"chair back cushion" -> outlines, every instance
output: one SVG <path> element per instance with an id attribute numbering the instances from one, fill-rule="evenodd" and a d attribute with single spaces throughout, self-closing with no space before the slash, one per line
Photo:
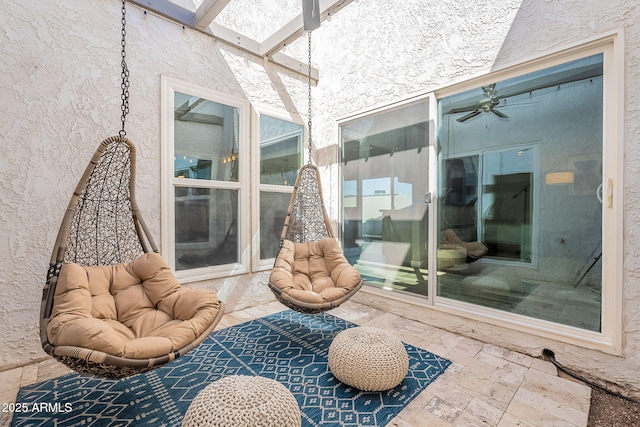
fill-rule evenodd
<path id="1" fill-rule="evenodd" d="M 360 275 L 356 269 L 350 265 L 341 252 L 338 242 L 333 238 L 325 238 L 318 241 L 299 243 L 285 240 L 276 260 L 270 279 L 271 283 L 295 299 L 307 303 L 320 303 L 337 300 L 345 295 L 360 283 Z"/>

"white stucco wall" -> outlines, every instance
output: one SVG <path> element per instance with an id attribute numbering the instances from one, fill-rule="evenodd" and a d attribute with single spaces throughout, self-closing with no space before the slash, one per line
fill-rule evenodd
<path id="1" fill-rule="evenodd" d="M 321 141 L 338 141 L 335 119 L 405 98 L 416 92 L 425 92 L 570 45 L 615 30 L 622 30 L 624 36 L 625 88 L 623 144 L 624 158 L 624 271 L 623 275 L 624 327 L 622 356 L 618 357 L 441 313 L 409 306 L 395 313 L 418 319 L 489 342 L 539 356 L 543 347 L 554 350 L 558 361 L 590 376 L 617 383 L 625 393 L 639 393 L 640 349 L 640 293 L 637 237 L 639 232 L 638 195 L 638 137 L 639 99 L 640 8 L 627 1 L 598 1 L 574 2 L 547 0 L 532 0 L 499 2 L 445 2 L 403 1 L 401 8 L 394 2 L 372 0 L 350 5 L 322 27 L 321 57 L 318 61 L 322 74 L 317 97 L 323 100 L 323 115 L 314 119 Z M 383 298 L 361 293 L 355 299 L 389 310 Z M 327 200 L 334 210 L 339 205 L 334 192 Z"/>
<path id="2" fill-rule="evenodd" d="M 640 363 L 640 220 L 640 143 L 640 8 L 625 0 L 598 1 L 522 0 L 463 2 L 423 0 L 355 0 L 314 32 L 314 65 L 320 69 L 320 83 L 314 90 L 314 139 L 320 149 L 338 144 L 336 119 L 376 106 L 386 104 L 496 68 L 619 28 L 624 31 L 625 73 L 624 129 L 624 272 L 623 279 L 625 344 L 620 357 L 561 343 L 414 306 L 402 313 L 482 340 L 536 355 L 545 347 L 554 349 L 560 362 L 596 377 L 617 383 L 638 394 Z M 87 2 L 63 0 L 56 2 L 13 1 L 0 3 L 0 174 L 0 260 L 0 370 L 43 358 L 38 336 L 40 297 L 52 246 L 68 199 L 88 160 L 101 140 L 118 132 L 120 112 L 119 50 L 120 1 L 94 0 Z M 128 11 L 128 62 L 131 73 L 131 110 L 126 133 L 138 145 L 138 202 L 154 235 L 160 236 L 160 75 L 168 75 L 302 116 L 306 113 L 306 79 L 196 32 L 129 6 Z M 214 287 L 230 308 L 258 304 L 273 299 L 264 286 L 268 272 L 189 285 L 196 287 Z M 323 166 L 325 199 L 333 219 L 338 217 L 338 169 Z M 286 50 L 294 54 L 305 53 L 306 41 L 301 39 Z M 384 300 L 363 293 L 358 299 L 384 307 Z M 263 9 L 264 26 L 270 22 Z"/>
<path id="3" fill-rule="evenodd" d="M 3 2 L 0 6 L 0 43 L 2 51 L 0 86 L 1 105 L 0 134 L 0 171 L 3 176 L 0 187 L 0 235 L 4 243 L 0 250 L 0 312 L 1 333 L 0 370 L 45 357 L 39 343 L 38 322 L 40 299 L 53 244 L 65 209 L 75 186 L 95 150 L 104 138 L 117 134 L 120 128 L 120 2 L 113 0 L 82 2 L 69 0 L 58 2 Z M 137 145 L 137 201 L 156 241 L 160 246 L 160 75 L 166 75 L 282 110 L 296 111 L 294 100 L 305 103 L 304 79 L 214 40 L 206 35 L 192 31 L 129 5 L 127 11 L 127 60 L 130 73 L 130 112 L 126 126 L 127 136 Z M 267 273 L 191 284 L 195 287 L 214 287 L 231 310 L 274 300 L 266 285 Z"/>

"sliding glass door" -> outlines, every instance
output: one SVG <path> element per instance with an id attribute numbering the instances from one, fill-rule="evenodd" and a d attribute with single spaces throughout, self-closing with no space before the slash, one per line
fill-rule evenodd
<path id="1" fill-rule="evenodd" d="M 438 262 L 439 269 L 437 295 L 458 302 L 491 308 L 597 332 L 601 331 L 602 281 L 602 261 L 603 101 L 603 54 L 597 54 L 490 84 L 439 99 L 440 180 Z"/>
<path id="2" fill-rule="evenodd" d="M 428 254 L 428 206 L 425 202 L 425 195 L 428 191 L 428 166 L 429 112 L 427 99 L 380 111 L 341 123 L 342 171 L 342 234 L 344 251 L 350 262 L 357 267 L 367 284 L 427 296 Z"/>

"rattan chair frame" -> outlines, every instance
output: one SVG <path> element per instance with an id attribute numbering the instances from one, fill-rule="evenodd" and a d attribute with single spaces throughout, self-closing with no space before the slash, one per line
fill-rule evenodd
<path id="1" fill-rule="evenodd" d="M 127 377 L 156 368 L 185 354 L 197 346 L 212 332 L 224 313 L 224 305 L 220 302 L 220 309 L 217 316 L 204 332 L 192 342 L 182 348 L 160 357 L 137 359 L 116 356 L 92 349 L 72 346 L 56 346 L 49 342 L 46 329 L 52 312 L 56 287 L 62 265 L 67 262 L 74 262 L 84 266 L 111 265 L 130 261 L 145 253 L 159 251 L 143 219 L 135 199 L 136 150 L 134 144 L 122 134 L 106 139 L 99 145 L 76 187 L 64 215 L 52 252 L 46 283 L 43 288 L 40 315 L 40 335 L 42 347 L 45 352 L 78 373 L 115 378 Z"/>
<path id="2" fill-rule="evenodd" d="M 318 241 L 324 238 L 335 238 L 334 232 L 324 204 L 319 169 L 310 162 L 300 168 L 295 183 L 281 234 L 279 251 L 275 258 L 279 255 L 284 239 L 289 240 L 295 243 Z M 339 306 L 353 296 L 363 285 L 362 280 L 357 286 L 344 296 L 336 300 L 319 303 L 311 303 L 298 300 L 283 292 L 269 280 L 269 287 L 277 299 L 287 307 L 300 312 L 312 314 L 330 310 Z"/>

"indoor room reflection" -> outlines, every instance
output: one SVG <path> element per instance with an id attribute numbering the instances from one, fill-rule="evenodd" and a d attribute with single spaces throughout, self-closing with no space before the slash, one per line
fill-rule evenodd
<path id="1" fill-rule="evenodd" d="M 176 270 L 181 270 L 221 265 L 238 262 L 238 190 L 212 188 L 214 182 L 237 182 L 239 174 L 239 151 L 238 134 L 239 118 L 237 108 L 229 106 L 198 97 L 176 92 L 174 102 L 175 107 L 174 116 L 174 176 L 177 180 L 175 191 L 175 248 Z"/>
<path id="2" fill-rule="evenodd" d="M 425 202 L 425 194 L 428 190 L 428 130 L 428 100 L 423 100 L 341 124 L 342 164 L 343 246 L 346 258 L 358 269 L 365 283 L 384 288 L 427 295 L 428 255 L 428 208 Z"/>
<path id="3" fill-rule="evenodd" d="M 439 142 L 438 259 L 437 296 L 455 301 L 474 304 L 593 331 L 600 331 L 602 272 L 602 220 L 603 56 L 597 55 L 487 85 L 440 99 L 438 107 L 440 119 Z"/>

